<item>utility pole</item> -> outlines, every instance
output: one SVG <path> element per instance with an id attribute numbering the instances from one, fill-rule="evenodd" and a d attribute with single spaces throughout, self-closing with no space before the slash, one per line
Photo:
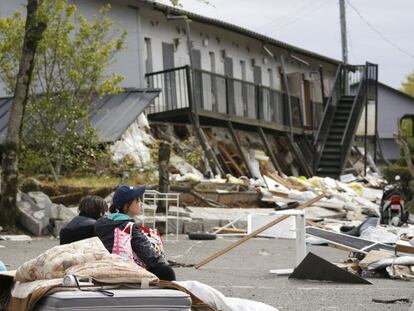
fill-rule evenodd
<path id="1" fill-rule="evenodd" d="M 348 54 L 347 39 L 346 20 L 345 0 L 339 0 L 340 8 L 340 18 L 341 32 L 342 52 L 342 59 L 344 64 L 348 64 Z"/>

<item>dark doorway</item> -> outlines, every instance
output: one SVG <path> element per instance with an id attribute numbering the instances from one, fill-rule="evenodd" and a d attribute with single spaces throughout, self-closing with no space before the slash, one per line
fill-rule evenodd
<path id="1" fill-rule="evenodd" d="M 257 100 L 262 95 L 260 91 L 260 87 L 257 85 L 261 85 L 262 83 L 262 76 L 261 67 L 259 66 L 254 66 L 253 69 L 253 75 L 254 83 L 256 86 L 256 96 Z M 259 102 L 263 102 L 262 101 L 256 100 L 256 105 L 257 119 L 263 119 L 263 107 L 260 107 Z"/>
<path id="2" fill-rule="evenodd" d="M 165 100 L 166 110 L 171 110 L 177 108 L 177 95 L 176 84 L 175 71 L 172 71 L 165 73 L 164 78 Z M 174 67 L 174 48 L 173 44 L 163 42 L 162 44 L 163 64 L 164 70 L 173 69 Z"/>
<path id="3" fill-rule="evenodd" d="M 227 96 L 227 113 L 230 114 L 235 114 L 235 109 L 234 88 L 234 81 L 230 78 L 233 78 L 233 61 L 230 57 L 225 57 L 224 60 L 224 72 L 226 77 L 227 77 L 226 81 L 227 89 L 226 88 Z"/>
<path id="4" fill-rule="evenodd" d="M 195 103 L 199 108 L 203 108 L 203 88 L 201 68 L 201 54 L 200 50 L 197 50 L 193 49 L 192 51 L 194 75 L 194 84 Z"/>

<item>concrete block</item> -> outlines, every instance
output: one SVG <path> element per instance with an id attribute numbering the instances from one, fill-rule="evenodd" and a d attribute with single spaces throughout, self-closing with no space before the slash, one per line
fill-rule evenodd
<path id="1" fill-rule="evenodd" d="M 45 212 L 45 216 L 49 218 L 51 217 L 51 212 L 52 206 L 53 204 L 48 196 L 44 193 L 40 191 L 31 191 L 33 192 L 28 192 L 29 197 L 33 199 L 39 210 L 44 210 Z"/>
<path id="2" fill-rule="evenodd" d="M 184 232 L 184 222 L 188 222 L 191 221 L 191 218 L 187 217 L 180 217 L 178 223 L 178 234 L 183 234 Z M 168 227 L 168 232 L 171 233 L 175 234 L 176 232 L 177 225 L 177 221 L 175 217 L 173 218 L 169 218 Z"/>
<path id="3" fill-rule="evenodd" d="M 17 197 L 17 206 L 20 212 L 19 220 L 22 226 L 34 235 L 37 236 L 47 233 L 47 227 L 49 224 L 49 217 L 44 206 L 39 207 L 33 199 L 28 195 L 24 193 L 19 193 Z"/>
<path id="4" fill-rule="evenodd" d="M 189 221 L 184 221 L 184 234 L 187 234 L 192 232 L 203 231 L 203 221 L 201 220 L 193 220 Z"/>
<path id="5" fill-rule="evenodd" d="M 72 218 L 73 218 L 78 215 L 78 213 L 77 209 L 75 209 L 67 208 L 65 205 L 61 204 L 54 204 L 52 205 L 51 214 L 51 218 L 59 219 L 68 222 L 72 220 Z"/>

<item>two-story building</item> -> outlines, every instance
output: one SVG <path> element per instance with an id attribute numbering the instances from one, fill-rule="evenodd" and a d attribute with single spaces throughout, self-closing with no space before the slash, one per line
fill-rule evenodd
<path id="1" fill-rule="evenodd" d="M 341 173 L 365 102 L 375 99 L 371 88 L 375 86 L 377 68 L 373 65 L 353 66 L 343 66 L 340 61 L 302 49 L 229 23 L 206 17 L 151 1 L 139 0 L 72 0 L 84 16 L 89 17 L 97 13 L 102 6 L 109 2 L 112 7 L 110 14 L 115 27 L 127 29 L 126 49 L 118 54 L 111 69 L 125 76 L 122 87 L 142 89 L 147 88 L 161 90 L 160 95 L 148 105 L 145 111 L 150 121 L 192 124 L 211 164 L 218 174 L 224 172 L 221 152 L 204 131 L 211 127 L 218 127 L 229 132 L 239 154 L 239 163 L 247 175 L 251 175 L 246 154 L 249 148 L 248 143 L 239 139 L 238 132 L 245 131 L 254 133 L 261 138 L 264 148 L 276 169 L 284 171 L 278 161 L 281 141 L 285 141 L 298 161 L 302 174 L 309 175 L 316 174 L 336 176 Z M 24 0 L 9 1 L 0 0 L 0 12 L 2 16 L 9 15 L 24 5 Z"/>

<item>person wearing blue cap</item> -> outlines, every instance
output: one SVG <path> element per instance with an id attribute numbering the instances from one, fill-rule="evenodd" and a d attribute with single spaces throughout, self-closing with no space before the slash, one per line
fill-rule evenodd
<path id="1" fill-rule="evenodd" d="M 168 264 L 163 256 L 155 252 L 148 239 L 137 226 L 134 222 L 133 217 L 139 215 L 141 211 L 143 202 L 143 196 L 145 191 L 145 187 L 136 187 L 121 185 L 116 190 L 113 197 L 113 202 L 110 208 L 111 214 L 106 217 L 102 217 L 97 220 L 95 226 L 95 232 L 109 251 L 112 252 L 114 241 L 114 231 L 116 227 L 122 230 L 132 222 L 133 224 L 131 232 L 131 248 L 144 263 L 147 270 L 153 273 L 161 280 L 173 281 L 176 279 L 174 270 Z"/>

